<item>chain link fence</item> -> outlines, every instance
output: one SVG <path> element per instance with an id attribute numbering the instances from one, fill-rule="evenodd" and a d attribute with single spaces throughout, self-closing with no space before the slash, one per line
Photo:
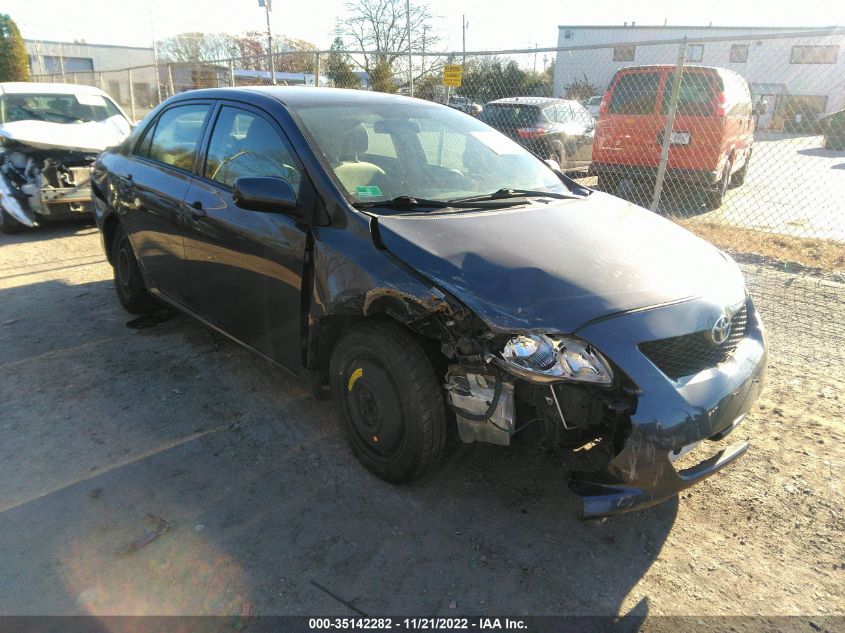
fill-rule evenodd
<path id="1" fill-rule="evenodd" d="M 107 92 L 137 121 L 168 96 L 196 88 L 253 85 L 331 86 L 397 92 L 450 105 L 479 118 L 545 158 L 553 159 L 582 183 L 630 200 L 677 222 L 733 255 L 747 274 L 749 288 L 772 327 L 772 352 L 805 361 L 808 372 L 837 376 L 845 382 L 845 76 L 845 29 L 792 33 L 760 33 L 693 39 L 606 43 L 587 46 L 446 54 L 418 51 L 412 55 L 381 52 L 329 51 L 284 53 L 274 56 L 275 75 L 269 73 L 266 56 L 197 63 L 161 63 L 156 67 L 44 76 L 34 80 L 73 82 L 97 86 Z M 459 86 L 444 86 L 445 66 L 461 65 Z"/>

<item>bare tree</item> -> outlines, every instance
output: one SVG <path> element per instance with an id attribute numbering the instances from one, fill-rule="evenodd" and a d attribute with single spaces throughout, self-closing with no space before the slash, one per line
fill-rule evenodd
<path id="1" fill-rule="evenodd" d="M 408 51 L 406 0 L 360 0 L 360 2 L 347 2 L 346 7 L 347 16 L 340 21 L 338 31 L 344 42 L 352 50 L 361 51 L 352 60 L 369 74 L 374 89 L 378 89 L 376 85 L 385 88 L 392 84 L 394 76 L 408 77 L 408 69 L 405 61 Z M 433 16 L 427 5 L 419 2 L 413 2 L 410 9 L 411 50 L 416 51 L 426 50 L 431 51 L 437 50 L 441 40 L 431 26 Z M 418 77 L 439 67 L 443 63 L 437 58 L 417 58 L 414 63 L 414 76 Z"/>

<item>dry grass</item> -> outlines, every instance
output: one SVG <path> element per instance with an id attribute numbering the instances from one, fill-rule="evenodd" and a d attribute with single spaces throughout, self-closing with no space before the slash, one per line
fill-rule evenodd
<path id="1" fill-rule="evenodd" d="M 836 272 L 845 270 L 845 244 L 837 241 L 813 238 L 805 238 L 764 232 L 735 226 L 716 223 L 704 220 L 675 218 L 676 222 L 700 237 L 723 249 L 736 253 L 752 253 L 776 260 L 795 263 L 805 267 L 820 269 L 826 272 Z"/>

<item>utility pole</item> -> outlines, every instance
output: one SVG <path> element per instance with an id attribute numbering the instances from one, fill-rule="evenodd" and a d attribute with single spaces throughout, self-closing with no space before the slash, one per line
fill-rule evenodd
<path id="1" fill-rule="evenodd" d="M 265 10 L 267 30 L 268 50 L 269 58 L 269 65 L 272 85 L 276 85 L 275 67 L 273 43 L 270 14 L 271 8 L 271 0 L 259 0 L 259 6 L 263 6 Z"/>
<path id="2" fill-rule="evenodd" d="M 412 54 L 411 31 L 410 0 L 406 0 L 406 25 L 408 45 L 409 80 L 409 96 L 414 97 L 413 61 Z"/>
<path id="3" fill-rule="evenodd" d="M 152 7 L 150 3 L 149 10 L 150 29 L 154 59 L 154 68 L 156 80 L 157 98 L 157 103 L 161 103 L 162 99 L 161 82 L 159 71 L 158 55 L 157 46 L 154 29 L 154 25 Z"/>
<path id="4" fill-rule="evenodd" d="M 466 61 L 466 56 L 465 52 L 466 48 L 466 30 L 467 26 L 465 14 L 462 14 L 462 65 L 465 65 Z"/>

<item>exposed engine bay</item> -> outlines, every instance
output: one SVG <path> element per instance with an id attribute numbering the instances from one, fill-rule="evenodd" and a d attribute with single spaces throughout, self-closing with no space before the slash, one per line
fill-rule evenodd
<path id="1" fill-rule="evenodd" d="M 96 157 L 96 152 L 84 152 L 61 149 L 52 150 L 33 148 L 7 139 L 0 154 L 0 188 L 4 210 L 17 221 L 28 226 L 36 226 L 40 219 L 61 219 L 91 212 L 90 167 Z"/>

